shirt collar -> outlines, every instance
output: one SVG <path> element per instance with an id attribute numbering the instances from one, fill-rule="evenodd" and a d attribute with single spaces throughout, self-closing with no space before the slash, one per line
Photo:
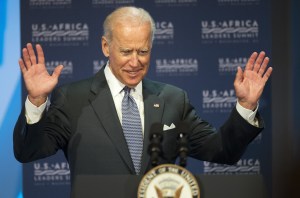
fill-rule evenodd
<path id="1" fill-rule="evenodd" d="M 121 93 L 123 89 L 126 85 L 125 85 L 118 80 L 112 72 L 109 66 L 109 61 L 108 61 L 105 67 L 104 72 L 107 82 L 111 91 L 113 97 L 114 97 Z M 142 98 L 142 81 L 140 81 L 138 85 L 135 87 L 131 93 L 138 96 Z"/>

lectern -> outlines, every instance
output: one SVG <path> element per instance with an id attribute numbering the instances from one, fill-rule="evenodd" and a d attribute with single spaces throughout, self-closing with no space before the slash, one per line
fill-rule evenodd
<path id="1" fill-rule="evenodd" d="M 201 198 L 266 198 L 267 195 L 263 179 L 261 175 L 196 175 L 196 178 L 199 184 L 200 188 L 200 192 Z M 137 190 L 140 182 L 143 176 L 121 175 L 82 175 L 77 177 L 72 188 L 71 197 L 74 198 L 93 198 L 97 197 L 114 198 L 133 198 L 137 197 Z"/>

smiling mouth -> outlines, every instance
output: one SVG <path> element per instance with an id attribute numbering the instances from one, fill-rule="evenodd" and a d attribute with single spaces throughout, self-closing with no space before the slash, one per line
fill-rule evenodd
<path id="1" fill-rule="evenodd" d="M 125 72 L 132 76 L 134 76 L 140 73 L 141 69 L 139 70 L 131 71 L 125 70 Z"/>
<path id="2" fill-rule="evenodd" d="M 140 71 L 128 71 L 129 74 L 135 74 L 139 72 Z"/>

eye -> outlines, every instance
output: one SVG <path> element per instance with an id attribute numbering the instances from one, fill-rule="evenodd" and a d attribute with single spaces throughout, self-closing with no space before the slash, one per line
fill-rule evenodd
<path id="1" fill-rule="evenodd" d="M 125 49 L 123 50 L 121 50 L 121 54 L 125 56 L 130 55 L 132 51 L 133 50 Z"/>
<path id="2" fill-rule="evenodd" d="M 148 54 L 149 52 L 149 50 L 139 50 L 138 54 L 142 56 L 144 56 Z"/>

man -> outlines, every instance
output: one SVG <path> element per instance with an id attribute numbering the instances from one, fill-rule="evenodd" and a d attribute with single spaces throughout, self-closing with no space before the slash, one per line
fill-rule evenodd
<path id="1" fill-rule="evenodd" d="M 155 26 L 152 18 L 145 10 L 133 7 L 123 7 L 116 10 L 107 17 L 104 22 L 104 34 L 102 38 L 102 51 L 108 59 L 107 65 L 91 78 L 54 89 L 56 85 L 63 66 L 59 65 L 50 76 L 46 70 L 43 51 L 40 45 L 36 45 L 37 57 L 31 44 L 29 44 L 22 50 L 23 56 L 19 61 L 28 95 L 25 105 L 16 124 L 14 134 L 14 150 L 16 158 L 22 162 L 28 162 L 55 154 L 59 149 L 63 150 L 70 166 L 72 181 L 80 174 L 144 174 L 150 167 L 149 156 L 147 152 L 149 132 L 152 124 L 158 122 L 168 126 L 184 121 L 189 127 L 189 139 L 190 156 L 199 159 L 219 163 L 233 164 L 240 158 L 247 146 L 263 129 L 263 122 L 257 112 L 259 98 L 272 71 L 271 67 L 267 68 L 269 60 L 263 51 L 259 54 L 255 52 L 251 55 L 244 71 L 238 68 L 234 85 L 238 101 L 230 116 L 223 126 L 218 131 L 198 116 L 189 101 L 185 92 L 177 87 L 145 79 L 150 63 L 150 57 Z M 165 153 L 171 152 L 176 141 L 176 135 L 172 130 L 164 132 L 163 148 Z M 131 101 L 130 105 L 134 110 L 128 118 L 126 112 L 129 111 L 124 103 L 125 97 Z M 52 93 L 50 107 L 45 111 L 45 107 L 50 93 Z M 131 142 L 143 145 L 137 152 L 136 147 L 131 147 Z M 133 125 L 137 125 L 140 130 L 133 129 L 134 133 L 128 134 Z M 129 136 L 141 136 L 132 141 Z M 138 121 L 130 120 L 137 115 Z"/>

